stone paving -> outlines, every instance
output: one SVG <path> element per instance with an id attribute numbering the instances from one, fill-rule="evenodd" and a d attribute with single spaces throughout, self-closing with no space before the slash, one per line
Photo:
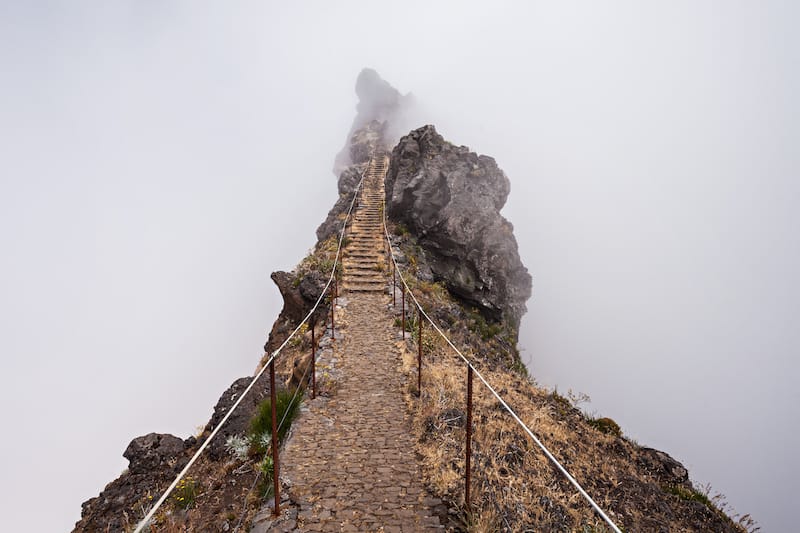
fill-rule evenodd
<path id="1" fill-rule="evenodd" d="M 298 529 L 306 531 L 370 531 L 401 532 L 443 530 L 435 513 L 443 511 L 441 501 L 428 495 L 422 485 L 414 449 L 414 440 L 408 430 L 407 409 L 402 392 L 405 382 L 399 368 L 399 349 L 395 346 L 396 332 L 391 326 L 393 319 L 386 310 L 388 297 L 380 294 L 361 294 L 351 299 L 341 319 L 346 323 L 346 336 L 334 350 L 340 350 L 342 378 L 332 398 L 319 398 L 310 402 L 282 456 L 285 465 L 281 477 L 290 481 L 290 498 L 299 506 L 296 522 Z"/>
<path id="2" fill-rule="evenodd" d="M 444 531 L 438 516 L 447 517 L 447 508 L 440 500 L 429 495 L 422 484 L 403 389 L 408 385 L 402 373 L 398 333 L 387 295 L 386 260 L 382 244 L 381 202 L 383 191 L 383 181 L 388 159 L 372 162 L 350 233 L 350 242 L 344 261 L 344 295 L 336 309 L 337 336 L 318 361 L 318 370 L 325 367 L 327 358 L 336 359 L 336 381 L 328 397 L 308 398 L 282 454 L 280 478 L 288 493 L 281 516 L 277 521 L 270 518 L 271 507 L 266 506 L 255 520 L 252 532 L 270 531 L 351 532 L 401 532 Z"/>

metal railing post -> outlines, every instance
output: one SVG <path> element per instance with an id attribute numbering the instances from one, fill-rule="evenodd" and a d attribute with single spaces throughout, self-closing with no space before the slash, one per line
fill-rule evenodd
<path id="1" fill-rule="evenodd" d="M 422 361 L 422 340 L 423 330 L 422 332 L 423 318 L 422 311 L 421 307 L 418 307 L 418 319 L 419 323 L 418 338 L 418 392 L 421 397 L 421 383 Z"/>
<path id="2" fill-rule="evenodd" d="M 275 500 L 274 503 L 274 516 L 280 515 L 279 470 L 278 437 L 277 432 L 276 398 L 274 357 L 269 366 L 270 381 L 271 415 L 272 419 L 271 423 L 272 429 L 272 446 L 273 468 L 273 487 Z"/>
<path id="3" fill-rule="evenodd" d="M 393 260 L 392 263 L 392 270 L 393 284 L 392 295 L 393 307 L 396 307 L 396 265 L 395 267 Z"/>
<path id="4" fill-rule="evenodd" d="M 333 281 L 334 289 L 334 293 L 333 291 L 334 296 L 334 300 L 338 298 L 338 277 L 336 273 L 334 273 Z"/>
<path id="5" fill-rule="evenodd" d="M 401 320 L 402 338 L 405 339 L 405 285 L 401 285 L 401 296 L 402 302 L 401 309 Z"/>
<path id="6" fill-rule="evenodd" d="M 311 331 L 312 357 L 311 362 L 312 389 L 312 398 L 313 400 L 316 396 L 317 389 L 316 384 L 316 376 L 315 367 L 316 351 L 315 332 L 315 328 L 312 324 Z"/>
<path id="7" fill-rule="evenodd" d="M 467 406 L 466 429 L 466 461 L 465 484 L 465 505 L 467 513 L 471 513 L 471 499 L 470 495 L 471 477 L 471 449 L 472 427 L 472 414 L 473 376 L 473 371 L 472 366 L 468 366 L 467 389 Z"/>
<path id="8" fill-rule="evenodd" d="M 330 317 L 331 319 L 331 339 L 335 341 L 335 324 L 334 319 L 335 303 L 335 299 L 331 293 L 330 303 L 331 305 Z"/>

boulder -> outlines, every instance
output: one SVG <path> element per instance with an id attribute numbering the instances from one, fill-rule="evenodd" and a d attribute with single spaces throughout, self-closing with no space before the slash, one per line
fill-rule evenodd
<path id="1" fill-rule="evenodd" d="M 132 439 L 122 456 L 129 460 L 129 471 L 133 474 L 143 474 L 168 464 L 175 463 L 186 447 L 184 440 L 170 434 L 152 433 Z"/>
<path id="2" fill-rule="evenodd" d="M 430 124 L 403 137 L 393 151 L 385 184 L 387 212 L 390 219 L 403 225 L 416 236 L 435 278 L 443 282 L 452 293 L 469 305 L 476 306 L 489 320 L 505 320 L 516 328 L 526 309 L 525 303 L 531 294 L 531 277 L 520 259 L 512 224 L 499 214 L 510 192 L 510 182 L 493 158 L 471 152 L 467 147 L 454 145 L 444 140 Z"/>
<path id="3" fill-rule="evenodd" d="M 679 462 L 666 453 L 662 451 L 650 448 L 644 447 L 639 450 L 640 454 L 636 462 L 650 474 L 653 475 L 663 484 L 676 485 L 680 485 L 688 488 L 692 488 L 687 469 Z"/>
<path id="4" fill-rule="evenodd" d="M 302 275 L 298 281 L 296 274 L 282 271 L 272 273 L 271 278 L 277 286 L 284 300 L 283 308 L 270 333 L 264 348 L 265 352 L 270 353 L 281 345 L 292 331 L 305 317 L 311 310 L 324 290 L 328 279 L 325 275 L 317 271 L 311 271 Z M 329 311 L 329 307 L 323 300 L 312 318 L 310 322 L 314 323 Z"/>
<path id="5" fill-rule="evenodd" d="M 207 449 L 211 460 L 218 460 L 226 456 L 225 444 L 228 437 L 235 435 L 245 435 L 249 430 L 251 420 L 255 414 L 258 406 L 269 394 L 269 382 L 268 375 L 266 371 L 259 379 L 245 398 L 222 427 L 215 437 L 209 444 Z M 211 432 L 222 420 L 242 394 L 252 380 L 252 377 L 243 377 L 234 381 L 231 385 L 220 397 L 214 408 L 213 414 L 203 432 Z"/>

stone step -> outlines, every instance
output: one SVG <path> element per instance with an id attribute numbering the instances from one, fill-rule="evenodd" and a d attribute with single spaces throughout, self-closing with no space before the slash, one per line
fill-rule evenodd
<path id="1" fill-rule="evenodd" d="M 344 262 L 344 271 L 350 271 L 359 270 L 365 272 L 369 271 L 375 274 L 381 273 L 385 271 L 385 268 L 380 268 L 377 263 L 373 262 L 356 262 L 348 260 Z"/>
<path id="2" fill-rule="evenodd" d="M 365 279 L 369 281 L 385 281 L 382 277 L 378 276 L 378 272 L 374 270 L 367 270 L 345 269 L 344 278 L 347 279 Z"/>
<path id="3" fill-rule="evenodd" d="M 375 256 L 375 257 L 383 255 L 383 252 L 380 247 L 372 245 L 373 246 L 352 247 L 348 247 L 344 250 L 345 254 L 350 256 L 357 255 L 364 255 Z"/>
<path id="4" fill-rule="evenodd" d="M 364 285 L 374 285 L 384 287 L 387 285 L 387 281 L 383 279 L 379 278 L 352 277 L 351 277 L 345 277 L 343 282 L 343 286 Z"/>
<path id="5" fill-rule="evenodd" d="M 343 288 L 347 291 L 351 293 L 368 292 L 383 292 L 385 289 L 385 284 L 377 285 L 364 285 L 360 284 L 358 285 L 347 285 Z"/>

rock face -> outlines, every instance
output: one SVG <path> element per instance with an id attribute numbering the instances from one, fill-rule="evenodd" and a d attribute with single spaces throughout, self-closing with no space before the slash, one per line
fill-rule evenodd
<path id="1" fill-rule="evenodd" d="M 129 468 L 116 479 L 108 484 L 98 496 L 82 503 L 81 519 L 75 526 L 75 532 L 131 531 L 142 515 L 133 513 L 132 509 L 135 504 L 145 502 L 148 495 L 158 494 L 186 464 L 197 442 L 194 436 L 184 440 L 169 434 L 150 433 L 132 440 L 122 455 L 129 460 Z"/>
<path id="2" fill-rule="evenodd" d="M 220 431 L 208 446 L 208 454 L 212 460 L 218 460 L 227 456 L 225 445 L 227 438 L 233 435 L 245 435 L 249 430 L 250 420 L 256 412 L 261 401 L 269 396 L 269 381 L 265 373 L 259 379 L 249 393 L 227 421 Z M 220 397 L 214 408 L 213 415 L 204 429 L 204 433 L 211 432 L 222 420 L 250 383 L 253 377 L 243 377 L 234 381 L 231 385 Z"/>
<path id="3" fill-rule="evenodd" d="M 357 77 L 355 91 L 359 99 L 356 109 L 357 113 L 347 137 L 346 144 L 336 157 L 334 167 L 334 174 L 338 175 L 349 165 L 364 162 L 369 158 L 369 154 L 365 154 L 358 148 L 369 144 L 363 134 L 373 135 L 378 132 L 377 139 L 385 139 L 390 142 L 408 129 L 411 116 L 417 113 L 414 98 L 411 94 L 403 95 L 387 82 L 373 69 L 364 68 Z"/>
<path id="4" fill-rule="evenodd" d="M 129 471 L 134 474 L 143 474 L 176 460 L 186 447 L 185 441 L 170 434 L 163 434 L 151 433 L 134 439 L 123 453 L 123 457 L 129 460 Z"/>
<path id="5" fill-rule="evenodd" d="M 444 282 L 450 291 L 470 305 L 476 306 L 489 319 L 506 321 L 517 328 L 521 317 L 526 310 L 525 303 L 531 293 L 531 278 L 520 259 L 512 225 L 498 213 L 505 203 L 510 190 L 509 180 L 491 157 L 476 154 L 465 147 L 457 147 L 446 141 L 429 125 L 413 131 L 401 139 L 393 151 L 385 185 L 388 216 L 416 235 L 436 279 Z"/>
<path id="6" fill-rule="evenodd" d="M 342 222 L 338 217 L 346 212 L 349 207 L 352 200 L 352 195 L 361 180 L 361 176 L 364 165 L 351 165 L 341 172 L 338 182 L 338 186 L 339 196 L 336 202 L 329 212 L 326 219 L 319 227 L 316 233 L 319 242 L 324 241 L 332 236 L 337 235 L 341 230 Z"/>
<path id="7" fill-rule="evenodd" d="M 271 278 L 277 286 L 284 300 L 284 306 L 269 335 L 267 342 L 264 347 L 265 352 L 270 353 L 279 346 L 310 311 L 325 288 L 327 280 L 321 273 L 313 271 L 303 275 L 297 280 L 294 274 L 281 271 L 272 273 Z M 320 305 L 311 320 L 312 324 L 316 323 L 318 317 L 327 315 L 329 308 L 325 303 L 320 301 Z"/>

